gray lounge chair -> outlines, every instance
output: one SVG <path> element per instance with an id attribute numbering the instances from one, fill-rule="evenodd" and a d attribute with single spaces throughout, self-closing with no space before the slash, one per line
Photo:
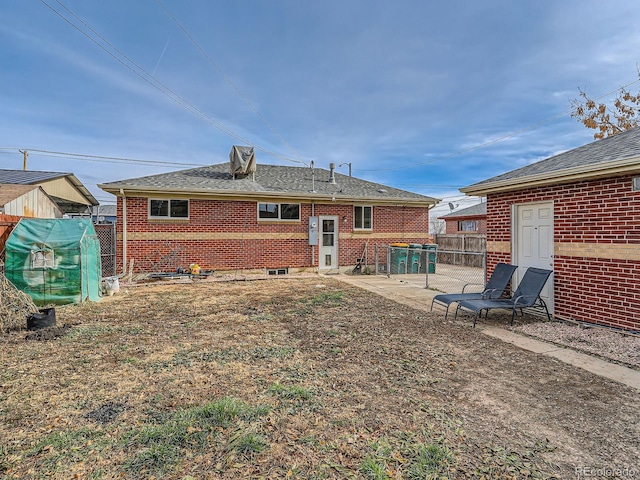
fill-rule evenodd
<path id="1" fill-rule="evenodd" d="M 446 307 L 445 318 L 446 320 L 449 308 L 452 303 L 458 302 L 465 300 L 497 299 L 502 297 L 511 278 L 518 266 L 502 263 L 498 263 L 484 288 L 482 292 L 464 292 L 468 286 L 478 284 L 466 284 L 463 288 L 462 293 L 444 294 L 437 295 L 433 298 L 431 308 L 432 312 L 434 303 L 439 304 Z"/>
<path id="2" fill-rule="evenodd" d="M 526 271 L 519 285 L 512 297 L 508 299 L 492 299 L 464 300 L 459 302 L 456 311 L 456 318 L 460 309 L 469 311 L 474 314 L 473 325 L 475 326 L 479 315 L 484 310 L 488 316 L 488 310 L 500 308 L 503 309 L 508 309 L 512 310 L 511 325 L 513 324 L 517 309 L 522 313 L 523 308 L 535 308 L 545 312 L 548 319 L 552 320 L 545 302 L 540 296 L 540 294 L 552 271 L 533 267 L 529 267 Z"/>

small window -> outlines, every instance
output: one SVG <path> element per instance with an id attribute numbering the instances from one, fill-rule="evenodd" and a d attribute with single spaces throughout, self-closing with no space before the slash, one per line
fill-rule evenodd
<path id="1" fill-rule="evenodd" d="M 31 258 L 32 268 L 36 269 L 45 268 L 54 268 L 55 264 L 55 260 L 54 251 L 50 250 L 38 250 L 36 251 L 31 251 Z"/>
<path id="2" fill-rule="evenodd" d="M 280 204 L 274 203 L 258 203 L 258 218 L 262 220 L 287 220 L 296 221 L 300 220 L 300 204 L 290 204 L 284 203 Z"/>
<path id="3" fill-rule="evenodd" d="M 171 199 L 165 200 L 151 199 L 149 202 L 149 217 L 154 218 L 178 218 L 185 219 L 189 218 L 189 200 L 183 200 Z"/>
<path id="4" fill-rule="evenodd" d="M 354 206 L 354 229 L 365 229 L 372 230 L 372 206 Z"/>
<path id="5" fill-rule="evenodd" d="M 478 224 L 477 220 L 464 220 L 458 222 L 458 230 L 461 231 L 477 231 L 478 229 Z"/>

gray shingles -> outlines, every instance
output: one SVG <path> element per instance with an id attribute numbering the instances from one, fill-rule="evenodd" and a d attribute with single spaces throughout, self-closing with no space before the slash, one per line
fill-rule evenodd
<path id="1" fill-rule="evenodd" d="M 63 177 L 71 175 L 70 173 L 50 172 L 36 171 L 12 170 L 0 169 L 0 183 L 28 185 L 35 184 L 44 181 Z"/>
<path id="2" fill-rule="evenodd" d="M 305 194 L 334 195 L 341 198 L 374 198 L 432 202 L 434 198 L 343 175 L 335 172 L 336 184 L 329 183 L 330 170 L 315 168 L 315 182 L 310 168 L 304 167 L 279 166 L 258 164 L 254 182 L 252 175 L 234 180 L 229 172 L 229 163 L 223 163 L 203 167 L 106 183 L 98 186 L 106 190 L 124 188 L 182 191 L 203 191 L 256 194 Z"/>
<path id="3" fill-rule="evenodd" d="M 462 217 L 475 216 L 486 215 L 487 211 L 486 210 L 486 204 L 487 203 L 483 202 L 445 215 L 438 217 L 439 218 L 447 218 Z"/>

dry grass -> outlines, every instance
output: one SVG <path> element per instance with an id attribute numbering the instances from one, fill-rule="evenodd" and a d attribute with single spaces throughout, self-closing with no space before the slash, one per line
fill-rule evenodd
<path id="1" fill-rule="evenodd" d="M 38 309 L 30 297 L 24 293 L 18 290 L 8 281 L 4 275 L 0 273 L 0 333 L 27 327 L 26 326 L 26 319 L 29 314 L 38 312 Z"/>
<path id="2" fill-rule="evenodd" d="M 1 337 L 0 388 L 0 473 L 6 478 L 199 478 L 365 478 L 378 479 L 469 478 L 567 478 L 579 464 L 631 462 L 638 458 L 638 427 L 628 426 L 640 406 L 637 392 L 493 340 L 468 327 L 442 322 L 440 317 L 415 310 L 327 278 L 275 279 L 256 282 L 202 282 L 189 285 L 168 284 L 139 287 L 100 302 L 57 308 L 58 327 L 37 333 L 12 332 Z M 599 393 L 596 399 L 582 388 L 586 384 Z"/>

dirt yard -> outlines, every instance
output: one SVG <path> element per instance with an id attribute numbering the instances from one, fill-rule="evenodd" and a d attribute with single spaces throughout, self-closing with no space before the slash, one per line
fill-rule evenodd
<path id="1" fill-rule="evenodd" d="M 0 336 L 0 477 L 8 479 L 43 478 L 172 478 L 185 480 L 207 478 L 359 478 L 382 479 L 475 478 L 607 478 L 626 472 L 640 476 L 640 392 L 556 361 L 503 343 L 460 323 L 444 322 L 441 314 L 418 311 L 330 278 L 312 277 L 236 282 L 203 281 L 190 284 L 155 284 L 136 287 L 97 303 L 56 308 L 58 326 L 37 332 L 15 331 Z"/>

